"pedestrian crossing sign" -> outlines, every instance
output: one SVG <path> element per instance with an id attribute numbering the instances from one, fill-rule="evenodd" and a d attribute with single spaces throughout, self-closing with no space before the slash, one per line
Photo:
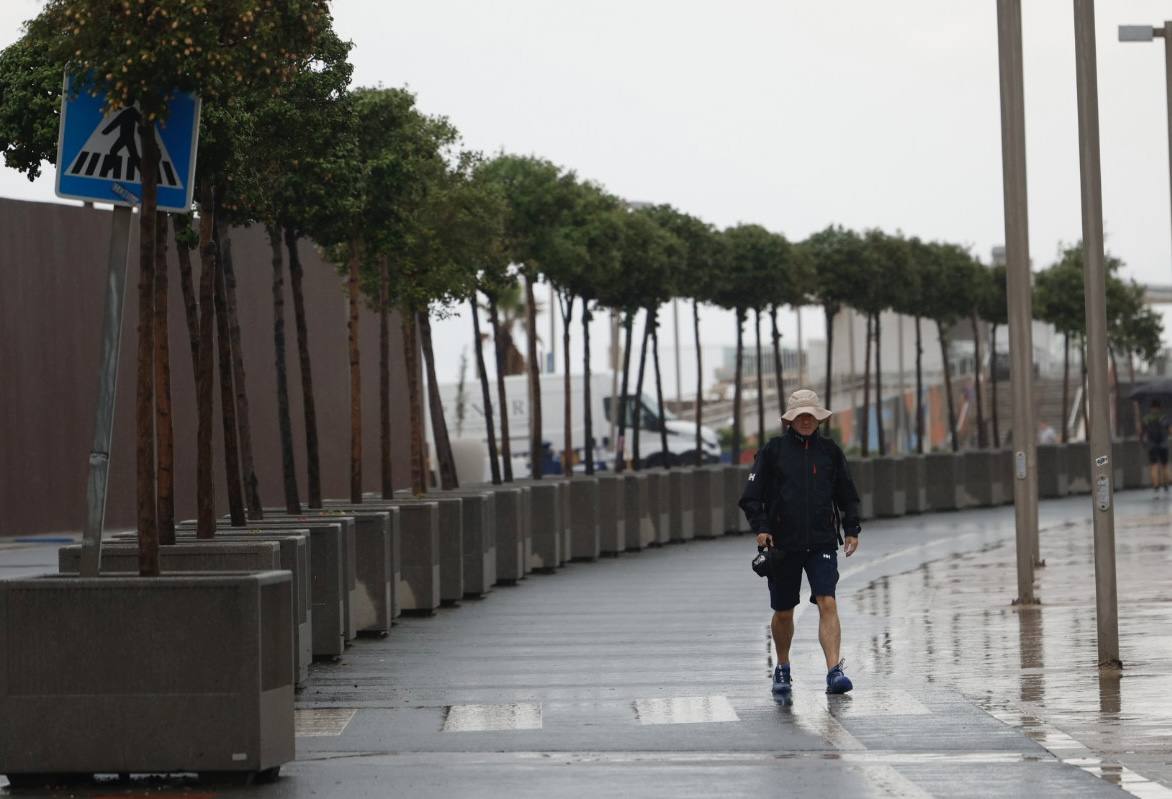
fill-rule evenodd
<path id="1" fill-rule="evenodd" d="M 140 116 L 137 106 L 104 113 L 105 97 L 81 87 L 75 91 L 77 79 L 67 74 L 64 85 L 59 136 L 55 192 L 58 197 L 131 206 L 140 205 L 142 192 L 140 156 L 142 149 L 138 123 Z M 185 213 L 190 209 L 193 193 L 201 100 L 191 93 L 175 92 L 169 103 L 166 120 L 154 125 L 160 153 L 157 200 L 158 210 Z"/>

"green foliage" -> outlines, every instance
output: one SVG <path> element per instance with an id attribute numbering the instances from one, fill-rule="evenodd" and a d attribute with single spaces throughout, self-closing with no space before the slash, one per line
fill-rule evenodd
<path id="1" fill-rule="evenodd" d="M 483 166 L 483 176 L 497 185 L 507 201 L 509 210 L 505 223 L 506 246 L 512 260 L 534 279 L 540 274 L 544 264 L 554 260 L 564 243 L 557 240 L 560 227 L 576 201 L 576 176 L 545 160 L 534 157 L 500 154 Z"/>
<path id="2" fill-rule="evenodd" d="M 697 218 L 665 204 L 643 210 L 662 228 L 677 238 L 682 246 L 678 259 L 671 267 L 673 284 L 679 296 L 706 302 L 710 301 L 721 278 L 720 269 L 723 262 L 725 245 L 719 233 L 710 225 Z"/>
<path id="3" fill-rule="evenodd" d="M 923 314 L 935 321 L 942 331 L 946 331 L 960 319 L 969 317 L 974 308 L 974 292 L 985 268 L 965 248 L 955 244 L 934 242 L 928 245 L 928 257 L 921 265 L 921 298 L 923 302 Z"/>
<path id="4" fill-rule="evenodd" d="M 657 223 L 649 208 L 634 211 L 616 210 L 612 218 L 619 240 L 617 272 L 613 280 L 599 285 L 597 299 L 601 305 L 630 315 L 644 308 L 656 308 L 674 296 L 673 269 L 681 260 L 684 248 L 683 243 Z"/>
<path id="5" fill-rule="evenodd" d="M 853 285 L 857 281 L 864 255 L 862 238 L 853 231 L 833 225 L 809 236 L 800 247 L 811 268 L 813 276 L 812 296 L 832 314 L 836 313 L 841 306 L 851 302 Z"/>
<path id="6" fill-rule="evenodd" d="M 1002 325 L 1008 324 L 1007 275 L 1007 265 L 1002 264 L 991 267 L 985 274 L 983 290 L 979 293 L 978 302 L 978 315 L 984 320 L 993 324 Z"/>
<path id="7" fill-rule="evenodd" d="M 902 302 L 902 296 L 912 281 L 913 259 L 910 244 L 900 235 L 889 235 L 878 229 L 870 229 L 864 235 L 862 240 L 863 250 L 858 273 L 852 285 L 850 305 L 863 313 L 874 314 L 893 308 Z"/>
<path id="8" fill-rule="evenodd" d="M 797 267 L 800 262 L 793 248 L 783 236 L 771 232 L 759 225 L 743 224 L 724 230 L 723 237 L 726 249 L 726 266 L 715 275 L 716 284 L 711 292 L 712 299 L 725 308 L 763 309 L 771 305 L 798 302 L 804 295 L 803 284 L 807 281 Z"/>
<path id="9" fill-rule="evenodd" d="M 42 36 L 27 32 L 22 38 L 0 52 L 0 149 L 3 153 L 5 165 L 23 173 L 32 181 L 39 176 L 43 162 L 55 163 L 58 138 L 59 114 L 63 83 L 64 63 L 49 58 Z"/>
<path id="10" fill-rule="evenodd" d="M 111 110 L 139 103 L 147 119 L 165 118 L 166 96 L 175 89 L 199 93 L 211 105 L 287 79 L 331 22 L 327 0 L 160 0 L 111 3 L 107 0 L 49 0 L 41 14 L 29 24 L 28 31 L 46 42 L 49 60 L 59 64 L 69 62 L 78 74 L 92 74 L 99 90 L 106 92 Z"/>

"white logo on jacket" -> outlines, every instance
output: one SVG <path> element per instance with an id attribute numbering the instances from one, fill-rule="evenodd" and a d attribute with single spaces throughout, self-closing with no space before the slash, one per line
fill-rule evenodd
<path id="1" fill-rule="evenodd" d="M 747 480 L 751 482 L 755 480 L 755 473 L 750 473 Z"/>

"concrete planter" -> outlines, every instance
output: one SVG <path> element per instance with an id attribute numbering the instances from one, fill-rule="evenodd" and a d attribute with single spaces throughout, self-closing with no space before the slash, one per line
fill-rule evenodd
<path id="1" fill-rule="evenodd" d="M 564 534 L 564 512 L 562 506 L 563 493 L 568 496 L 560 482 L 553 480 L 532 481 L 527 484 L 528 502 L 528 525 L 532 532 L 531 550 L 527 559 L 526 571 L 551 572 L 567 559 L 563 554 Z"/>
<path id="2" fill-rule="evenodd" d="M 482 488 L 470 488 L 444 492 L 444 495 L 458 495 L 463 501 L 462 529 L 463 533 L 463 596 L 479 597 L 488 593 L 496 581 L 496 507 L 497 487 L 486 486 Z M 451 587 L 443 593 L 446 600 Z"/>
<path id="3" fill-rule="evenodd" d="M 639 551 L 647 547 L 654 540 L 654 529 L 649 507 L 649 491 L 645 473 L 628 470 L 622 473 L 626 540 L 626 551 Z"/>
<path id="4" fill-rule="evenodd" d="M 187 531 L 176 531 L 177 543 L 205 545 L 212 543 L 238 542 L 242 543 L 275 542 L 279 547 L 279 564 L 276 568 L 291 571 L 295 597 L 295 680 L 299 686 L 308 679 L 308 670 L 313 658 L 312 617 L 311 601 L 312 579 L 310 572 L 310 534 L 306 528 L 278 533 L 218 534 L 211 542 L 195 539 L 194 534 Z M 138 534 L 130 533 L 116 535 L 114 544 L 135 541 Z M 106 555 L 110 550 L 110 544 L 104 544 L 102 552 L 103 558 L 103 574 L 107 571 Z M 169 569 L 173 571 L 189 571 L 186 569 Z M 125 571 L 138 571 L 136 566 Z"/>
<path id="5" fill-rule="evenodd" d="M 724 529 L 723 486 L 723 467 L 717 466 L 696 467 L 693 471 L 693 497 L 694 533 L 696 538 L 710 539 L 721 535 Z"/>
<path id="6" fill-rule="evenodd" d="M 1003 448 L 995 451 L 995 472 L 1001 485 L 1002 493 L 1000 504 L 1013 504 L 1014 500 L 1015 482 L 1014 454 L 1012 449 Z"/>
<path id="7" fill-rule="evenodd" d="M 694 486 L 693 469 L 685 467 L 672 468 L 668 473 L 669 493 L 669 541 L 680 542 L 691 540 L 695 537 Z"/>
<path id="8" fill-rule="evenodd" d="M 927 491 L 925 473 L 925 460 L 923 455 L 906 455 L 897 459 L 897 477 L 904 494 L 906 513 L 920 513 L 927 512 Z"/>
<path id="9" fill-rule="evenodd" d="M 1038 490 L 1040 498 L 1057 498 L 1066 496 L 1069 492 L 1069 486 L 1063 449 L 1063 445 L 1057 444 L 1037 445 L 1036 450 L 1037 458 Z"/>
<path id="10" fill-rule="evenodd" d="M 592 561 L 598 558 L 600 551 L 599 512 L 599 490 L 597 478 L 590 476 L 576 476 L 564 482 L 569 495 L 570 522 L 569 526 L 571 535 L 570 545 L 568 553 L 571 560 Z"/>
<path id="11" fill-rule="evenodd" d="M 446 503 L 450 522 L 453 505 L 458 515 L 462 507 L 458 500 L 442 503 L 432 498 L 403 500 L 397 503 L 400 511 L 402 560 L 400 589 L 403 613 L 430 615 L 442 604 L 441 579 L 441 505 Z M 449 529 L 447 539 L 454 537 Z M 456 534 L 462 533 L 457 526 Z"/>
<path id="12" fill-rule="evenodd" d="M 355 633 L 382 636 L 388 634 L 398 613 L 396 609 L 396 586 L 400 528 L 396 509 L 388 507 L 352 506 L 328 502 L 325 509 L 308 511 L 299 517 L 285 517 L 280 511 L 266 512 L 266 518 L 319 519 L 328 521 L 350 519 L 354 527 L 355 550 L 354 565 L 355 586 L 351 594 L 350 609 Z"/>
<path id="13" fill-rule="evenodd" d="M 924 454 L 924 474 L 927 492 L 925 512 L 936 512 L 956 510 L 964 506 L 965 494 L 963 487 L 964 472 L 962 457 L 950 452 Z"/>
<path id="14" fill-rule="evenodd" d="M 747 530 L 748 524 L 738 504 L 743 492 L 745 480 L 742 478 L 739 466 L 727 464 L 716 468 L 721 469 L 723 476 L 723 494 L 724 498 L 723 507 L 723 533 L 728 534 L 735 534 Z"/>
<path id="15" fill-rule="evenodd" d="M 344 543 L 344 525 L 338 522 L 318 519 L 306 522 L 270 520 L 247 528 L 219 528 L 216 537 L 291 534 L 300 530 L 309 531 L 309 571 L 311 584 L 309 591 L 313 658 L 335 658 L 343 654 L 345 648 L 350 590 L 347 582 L 346 555 L 347 549 Z M 195 536 L 194 522 L 183 522 L 177 528 L 177 535 Z"/>
<path id="16" fill-rule="evenodd" d="M 529 519 L 531 494 L 529 487 L 514 482 L 497 488 L 494 502 L 496 547 L 495 584 L 511 585 L 522 579 L 530 569 L 528 562 L 533 546 L 532 532 Z"/>
<path id="17" fill-rule="evenodd" d="M 1135 438 L 1127 438 L 1114 443 L 1115 459 L 1120 476 L 1117 480 L 1117 488 L 1130 489 L 1143 488 L 1147 483 L 1147 460 L 1146 453 L 1140 441 Z"/>
<path id="18" fill-rule="evenodd" d="M 603 555 L 617 555 L 626 549 L 626 532 L 625 499 L 624 493 L 625 479 L 624 475 L 607 472 L 595 474 L 598 483 L 599 535 L 599 552 Z"/>
<path id="19" fill-rule="evenodd" d="M 293 588 L 289 571 L 245 574 L 89 577 L 56 576 L 0 581 L 0 691 L 0 769 L 16 786 L 39 781 L 38 775 L 90 775 L 97 773 L 241 772 L 269 778 L 294 757 Z"/>
<path id="20" fill-rule="evenodd" d="M 860 518 L 865 520 L 874 518 L 874 476 L 873 461 L 868 458 L 857 458 L 852 460 L 848 458 L 848 468 L 857 490 L 860 499 L 859 506 Z"/>
<path id="21" fill-rule="evenodd" d="M 649 546 L 660 546 L 670 542 L 670 488 L 668 472 L 662 469 L 645 470 L 647 478 L 649 510 L 655 533 L 654 539 Z"/>
<path id="22" fill-rule="evenodd" d="M 979 449 L 962 452 L 965 488 L 972 505 L 978 507 L 992 507 L 1003 503 L 1005 488 L 998 467 L 996 450 Z"/>
<path id="23" fill-rule="evenodd" d="M 1071 442 L 1063 446 L 1063 456 L 1066 466 L 1066 471 L 1068 483 L 1068 492 L 1072 494 L 1082 494 L 1089 493 L 1091 489 L 1091 477 L 1090 450 L 1088 442 Z"/>
<path id="24" fill-rule="evenodd" d="M 876 517 L 892 517 L 901 516 L 906 513 L 906 492 L 900 476 L 901 465 L 895 457 L 885 456 L 872 459 L 872 483 L 873 511 Z"/>

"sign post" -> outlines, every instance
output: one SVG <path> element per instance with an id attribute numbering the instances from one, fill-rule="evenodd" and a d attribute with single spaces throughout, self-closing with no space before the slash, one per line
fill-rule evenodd
<path id="1" fill-rule="evenodd" d="M 141 203 L 141 143 L 137 129 L 141 115 L 135 106 L 105 114 L 105 97 L 85 91 L 67 74 L 63 94 L 55 190 L 59 197 L 114 204 L 107 264 L 102 350 L 94 441 L 90 455 L 86 494 L 87 513 L 82 543 L 81 576 L 94 577 L 100 573 L 101 543 L 108 490 L 108 473 L 113 425 L 132 209 Z M 167 123 L 154 126 L 160 151 L 158 210 L 186 213 L 190 207 L 194 183 L 200 104 L 196 96 L 177 92 L 168 104 Z"/>

